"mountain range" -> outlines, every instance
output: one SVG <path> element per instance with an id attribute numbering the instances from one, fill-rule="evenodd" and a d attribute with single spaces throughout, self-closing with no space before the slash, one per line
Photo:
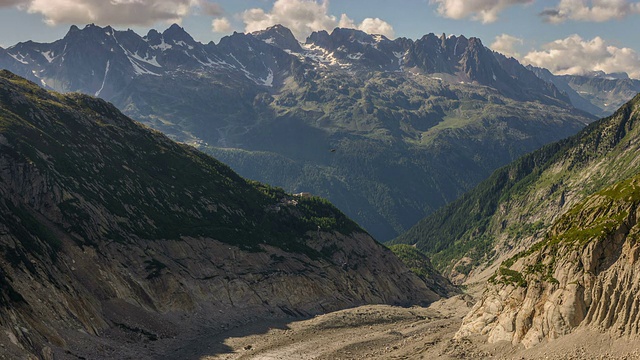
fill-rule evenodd
<path id="1" fill-rule="evenodd" d="M 428 34 L 417 40 L 401 38 L 393 40 L 351 29 L 315 32 L 303 43 L 298 42 L 289 30 L 279 25 L 253 34 L 234 33 L 217 43 L 200 44 L 176 24 L 161 33 L 152 29 L 144 38 L 131 31 L 89 25 L 82 29 L 73 26 L 64 38 L 49 44 L 25 42 L 0 51 L 0 66 L 49 88 L 64 92 L 75 91 L 98 96 L 113 103 L 127 115 L 182 142 L 189 143 L 217 157 L 244 176 L 278 186 L 292 192 L 309 192 L 327 198 L 379 240 L 389 240 L 415 224 L 418 220 L 464 193 L 489 175 L 494 169 L 550 142 L 574 134 L 595 118 L 573 107 L 568 96 L 514 60 L 489 50 L 476 38 Z"/>
<path id="2" fill-rule="evenodd" d="M 588 112 L 605 114 L 637 85 L 624 74 L 554 75 L 543 69 L 528 68 L 483 46 L 477 38 L 427 35 L 418 40 L 396 39 L 345 29 L 313 33 L 302 45 L 281 25 L 251 34 L 235 34 L 216 43 L 199 44 L 176 24 L 162 33 L 151 31 L 145 36 L 91 25 L 72 29 L 65 38 L 51 44 L 22 43 L 0 52 L 0 63 L 34 82 L 0 70 L 0 290 L 0 324 L 5 334 L 0 344 L 10 356 L 98 358 L 166 356 L 185 343 L 200 341 L 219 331 L 262 318 L 300 317 L 363 304 L 426 304 L 458 292 L 437 270 L 458 282 L 480 282 L 485 288 L 455 336 L 462 343 L 479 333 L 492 342 L 507 341 L 529 347 L 567 335 L 582 327 L 610 333 L 616 338 L 638 336 L 638 207 L 640 203 L 640 94 L 610 115 L 596 122 Z M 247 180 L 197 148 L 214 154 L 249 176 L 303 192 L 294 196 L 279 188 Z M 171 137 L 136 123 L 107 101 L 77 93 L 63 94 L 42 88 L 84 92 L 110 100 L 128 114 Z M 429 215 L 391 242 L 393 252 L 376 242 L 366 230 L 383 239 L 399 233 L 424 214 Z M 329 202 L 309 193 L 325 195 L 366 226 L 365 230 Z"/>
<path id="3" fill-rule="evenodd" d="M 554 75 L 546 69 L 534 67 L 528 64 L 527 68 L 532 71 L 540 78 L 555 85 L 560 90 L 566 93 L 575 107 L 588 112 L 599 117 L 605 117 L 610 115 L 632 98 L 640 91 L 640 80 L 629 78 L 628 74 L 624 73 L 618 73 L 608 74 L 601 71 L 596 71 L 583 75 Z"/>

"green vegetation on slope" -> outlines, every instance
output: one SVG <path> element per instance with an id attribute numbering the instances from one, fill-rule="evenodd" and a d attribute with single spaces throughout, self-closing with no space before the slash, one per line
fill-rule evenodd
<path id="1" fill-rule="evenodd" d="M 404 244 L 390 245 L 389 249 L 397 256 L 417 275 L 424 280 L 433 276 L 435 272 L 427 256 L 423 252 L 412 246 Z"/>
<path id="2" fill-rule="evenodd" d="M 606 240 L 618 233 L 622 235 L 638 237 L 637 232 L 630 233 L 631 228 L 636 224 L 635 214 L 640 203 L 640 174 L 629 179 L 621 181 L 590 196 L 573 206 L 554 223 L 546 233 L 543 239 L 526 250 L 520 252 L 503 262 L 498 270 L 489 280 L 494 283 L 513 284 L 526 287 L 528 278 L 554 283 L 559 282 L 552 276 L 559 258 L 568 255 L 566 248 L 581 251 L 593 241 Z M 527 265 L 523 274 L 511 268 L 518 260 L 532 256 L 536 259 L 544 259 L 545 262 L 528 260 L 535 265 Z"/>
<path id="3" fill-rule="evenodd" d="M 58 225 L 86 246 L 102 240 L 125 241 L 133 237 L 156 240 L 164 239 L 175 240 L 183 236 L 212 238 L 256 252 L 264 244 L 317 257 L 322 255 L 303 242 L 308 231 L 335 231 L 347 234 L 362 231 L 357 225 L 325 200 L 317 198 L 295 198 L 278 189 L 245 180 L 222 163 L 188 146 L 175 143 L 157 132 L 141 127 L 104 101 L 77 94 L 63 95 L 46 92 L 32 83 L 4 71 L 0 73 L 0 130 L 3 153 L 16 161 L 34 166 L 44 179 L 53 178 L 65 188 L 55 192 L 62 217 Z M 37 220 L 22 210 L 21 221 L 37 224 L 30 229 L 38 231 Z M 38 237 L 46 239 L 49 235 L 41 232 Z"/>
<path id="4" fill-rule="evenodd" d="M 448 297 L 454 294 L 459 293 L 459 289 L 453 285 L 436 270 L 435 270 L 427 256 L 422 252 L 413 246 L 403 244 L 389 245 L 389 249 L 414 273 L 426 283 L 429 288 L 437 292 L 439 296 Z"/>
<path id="5" fill-rule="evenodd" d="M 388 240 L 405 231 L 426 215 L 455 199 L 484 179 L 497 167 L 509 163 L 522 154 L 579 131 L 590 119 L 559 106 L 513 100 L 488 87 L 445 82 L 436 78 L 394 73 L 369 73 L 341 74 L 320 72 L 311 80 L 302 83 L 291 79 L 278 93 L 256 99 L 254 123 L 240 128 L 232 123 L 221 129 L 225 135 L 224 142 L 208 140 L 209 145 L 202 148 L 246 177 L 282 187 L 291 192 L 307 191 L 327 198 L 380 240 Z M 240 149 L 221 148 L 216 146 L 235 147 Z"/>
<path id="6" fill-rule="evenodd" d="M 472 258 L 474 266 L 491 261 L 499 244 L 517 245 L 524 237 L 538 238 L 557 215 L 566 211 L 565 203 L 577 201 L 611 184 L 634 175 L 640 171 L 640 153 L 638 148 L 637 109 L 640 102 L 639 95 L 611 116 L 592 124 L 575 136 L 544 147 L 494 172 L 492 176 L 459 199 L 424 219 L 410 230 L 396 239 L 392 243 L 415 244 L 429 255 L 437 269 L 448 269 L 460 258 L 467 256 Z"/>

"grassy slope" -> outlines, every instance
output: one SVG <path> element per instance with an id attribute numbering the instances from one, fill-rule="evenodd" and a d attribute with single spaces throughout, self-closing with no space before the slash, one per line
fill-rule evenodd
<path id="1" fill-rule="evenodd" d="M 630 237 L 635 241 L 639 240 L 637 230 L 629 231 L 636 224 L 635 213 L 640 203 L 640 174 L 605 188 L 586 198 L 572 207 L 554 223 L 545 234 L 543 239 L 524 251 L 520 252 L 503 262 L 494 276 L 490 277 L 491 282 L 526 286 L 530 279 L 541 280 L 553 283 L 559 282 L 552 276 L 557 262 L 557 258 L 573 254 L 566 249 L 577 250 L 584 249 L 590 242 L 609 238 L 618 233 Z M 544 259 L 544 264 L 539 262 L 532 266 L 528 266 L 523 273 L 510 269 L 519 259 L 531 256 Z"/>
<path id="2" fill-rule="evenodd" d="M 453 285 L 436 270 L 432 265 L 428 257 L 423 252 L 412 246 L 404 244 L 389 245 L 389 248 L 407 267 L 426 283 L 429 288 L 435 291 L 441 296 L 448 297 L 461 291 Z"/>
<path id="3" fill-rule="evenodd" d="M 523 239 L 536 240 L 549 225 L 571 205 L 611 184 L 634 175 L 640 171 L 640 165 L 637 122 L 640 95 L 621 108 L 613 116 L 598 121 L 571 138 L 552 144 L 519 159 L 513 163 L 496 171 L 485 181 L 456 201 L 424 219 L 410 230 L 392 242 L 414 244 L 431 256 L 435 266 L 441 269 L 449 268 L 459 259 L 465 256 L 472 257 L 475 265 L 492 260 L 496 250 L 503 251 L 500 245 L 507 247 L 517 246 Z"/>

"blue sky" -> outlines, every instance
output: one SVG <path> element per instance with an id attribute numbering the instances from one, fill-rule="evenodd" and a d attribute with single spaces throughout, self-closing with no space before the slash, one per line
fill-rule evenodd
<path id="1" fill-rule="evenodd" d="M 88 23 L 113 26 L 119 29 L 131 28 L 143 36 L 151 28 L 162 30 L 177 21 L 195 38 L 201 42 L 218 41 L 221 37 L 236 31 L 253 31 L 279 22 L 292 29 L 301 42 L 313 30 L 330 30 L 336 26 L 359 28 L 366 31 L 382 33 L 390 37 L 406 37 L 414 39 L 431 32 L 480 37 L 485 45 L 518 59 L 522 62 L 545 67 L 557 73 L 582 73 L 594 70 L 609 72 L 626 71 L 635 78 L 640 78 L 640 37 L 636 34 L 640 26 L 640 1 L 629 0 L 351 0 L 44 0 L 0 0 L 0 46 L 6 47 L 21 41 L 51 42 L 64 36 L 71 24 L 82 26 Z"/>

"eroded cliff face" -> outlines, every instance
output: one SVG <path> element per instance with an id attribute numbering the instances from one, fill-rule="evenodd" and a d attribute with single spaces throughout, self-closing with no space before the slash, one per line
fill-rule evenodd
<path id="1" fill-rule="evenodd" d="M 328 259 L 314 260 L 306 256 L 288 253 L 276 248 L 265 247 L 263 252 L 247 252 L 212 239 L 202 238 L 186 238 L 162 241 L 137 241 L 131 244 L 110 243 L 95 247 L 79 247 L 69 239 L 65 239 L 54 260 L 29 255 L 17 237 L 7 234 L 4 226 L 0 244 L 18 254 L 25 254 L 30 265 L 13 266 L 12 259 L 4 259 L 0 265 L 3 277 L 3 292 L 8 295 L 0 319 L 6 338 L 1 341 L 8 346 L 14 345 L 24 351 L 41 355 L 51 351 L 61 355 L 68 350 L 79 356 L 90 358 L 120 356 L 154 357 L 200 333 L 219 331 L 258 319 L 294 316 L 307 316 L 364 304 L 426 304 L 438 298 L 415 276 L 365 234 L 346 236 L 336 233 L 311 234 L 313 246 L 319 249 L 328 246 L 339 248 Z"/>
<path id="2" fill-rule="evenodd" d="M 52 94 L 6 72 L 0 72 L 0 343 L 3 353 L 13 357 L 68 358 L 158 358 L 204 335 L 258 319 L 306 316 L 363 304 L 425 304 L 440 298 L 394 256 L 328 203 L 318 199 L 294 198 L 280 190 L 245 181 L 219 162 L 135 124 L 105 102 L 82 96 Z"/>
<path id="3" fill-rule="evenodd" d="M 636 176 L 599 192 L 573 207 L 555 223 L 544 239 L 525 252 L 520 253 L 502 264 L 481 299 L 466 317 L 456 337 L 460 338 L 472 334 L 486 334 L 490 343 L 504 340 L 530 347 L 544 341 L 556 339 L 581 327 L 590 327 L 619 336 L 637 336 L 640 324 L 640 264 L 638 260 L 640 253 L 640 227 L 637 223 L 640 199 L 640 177 Z"/>

